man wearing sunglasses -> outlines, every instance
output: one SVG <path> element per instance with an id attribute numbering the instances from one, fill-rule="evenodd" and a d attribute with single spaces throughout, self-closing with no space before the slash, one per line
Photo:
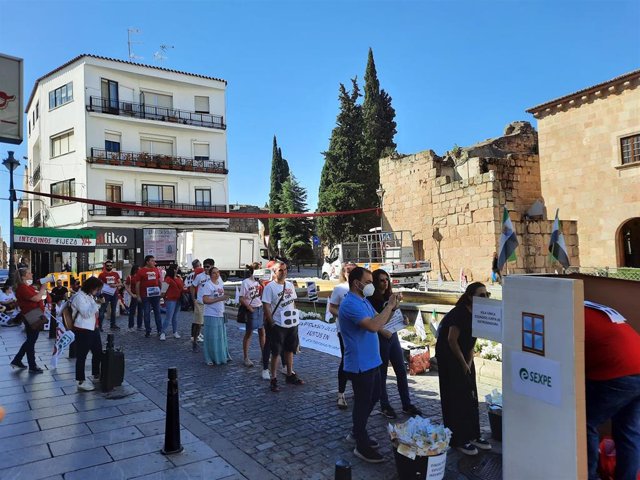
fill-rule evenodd
<path id="1" fill-rule="evenodd" d="M 301 385 L 305 383 L 293 372 L 293 355 L 297 350 L 299 342 L 298 337 L 298 328 L 299 320 L 294 301 L 297 297 L 293 284 L 286 281 L 287 271 L 287 264 L 278 261 L 274 266 L 275 280 L 265 286 L 262 298 L 265 321 L 271 328 L 270 335 L 271 360 L 270 367 L 270 388 L 272 392 L 280 391 L 277 384 L 276 371 L 279 358 L 282 354 L 285 359 L 287 368 L 286 383 L 296 385 Z"/>

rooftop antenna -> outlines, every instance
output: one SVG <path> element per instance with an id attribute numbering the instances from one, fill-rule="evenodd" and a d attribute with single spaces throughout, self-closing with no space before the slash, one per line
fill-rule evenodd
<path id="1" fill-rule="evenodd" d="M 140 44 L 143 42 L 137 41 L 132 41 L 131 37 L 133 33 L 134 34 L 139 34 L 141 33 L 139 29 L 135 28 L 131 27 L 133 28 L 128 28 L 128 56 L 130 60 L 139 60 L 143 59 L 143 57 L 135 55 L 135 54 L 132 49 L 132 45 L 136 44 Z"/>
<path id="2" fill-rule="evenodd" d="M 168 49 L 173 49 L 174 47 L 175 46 L 165 44 L 161 44 L 158 51 L 155 52 L 154 55 L 155 60 L 159 63 L 162 63 L 167 60 L 167 58 L 166 53 Z"/>

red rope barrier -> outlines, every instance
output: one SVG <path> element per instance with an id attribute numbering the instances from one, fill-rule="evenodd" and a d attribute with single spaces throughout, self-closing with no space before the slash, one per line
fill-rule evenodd
<path id="1" fill-rule="evenodd" d="M 381 213 L 379 208 L 373 208 L 335 212 L 291 213 L 252 213 L 230 212 L 213 212 L 198 210 L 176 209 L 172 208 L 133 204 L 118 202 L 113 202 L 53 194 L 21 190 L 16 190 L 24 193 L 72 202 L 76 202 L 113 208 L 146 212 L 150 213 L 171 214 L 179 216 L 209 218 L 250 218 L 255 219 L 288 218 L 304 218 L 321 217 L 354 215 L 375 212 L 378 216 Z"/>

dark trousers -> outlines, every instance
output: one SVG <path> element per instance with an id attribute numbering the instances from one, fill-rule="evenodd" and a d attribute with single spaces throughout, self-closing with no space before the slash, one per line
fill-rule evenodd
<path id="1" fill-rule="evenodd" d="M 356 441 L 357 448 L 360 450 L 368 448 L 370 444 L 366 426 L 371 412 L 379 399 L 380 389 L 380 375 L 379 366 L 364 372 L 356 373 L 346 372 L 347 378 L 351 380 L 354 393 L 354 400 L 352 416 L 353 426 L 353 435 Z"/>
<path id="2" fill-rule="evenodd" d="M 76 380 L 81 381 L 85 381 L 85 363 L 88 353 L 91 352 L 92 356 L 92 376 L 100 376 L 100 367 L 102 356 L 102 347 L 100 333 L 98 330 L 83 330 L 75 330 L 76 358 Z"/>
<path id="3" fill-rule="evenodd" d="M 616 450 L 616 465 L 615 476 L 616 480 L 634 480 L 640 470 L 640 375 L 631 375 L 610 380 L 600 381 L 586 381 L 586 409 L 587 431 L 588 471 L 590 480 L 599 479 L 597 472 L 599 445 L 599 437 L 598 426 L 610 418 L 612 423 L 612 434 Z"/>
<path id="4" fill-rule="evenodd" d="M 381 383 L 380 404 L 382 408 L 390 407 L 386 385 L 387 373 L 390 361 L 396 376 L 397 385 L 402 404 L 403 409 L 410 407 L 411 403 L 409 395 L 408 378 L 401 346 L 397 335 L 395 332 L 389 340 L 379 333 L 380 354 L 383 363 L 380 368 L 381 378 Z"/>
<path id="5" fill-rule="evenodd" d="M 143 307 L 142 303 L 138 302 L 138 299 L 132 298 L 129 306 L 128 325 L 129 329 L 134 327 L 134 319 L 136 316 L 137 311 L 137 327 L 141 328 L 143 324 Z"/>
<path id="6" fill-rule="evenodd" d="M 115 328 L 116 324 L 116 316 L 118 305 L 118 298 L 117 294 L 111 295 L 103 294 L 102 297 L 104 299 L 104 303 L 101 304 L 99 312 L 99 322 L 100 328 L 103 328 L 104 315 L 108 306 L 111 305 L 110 320 L 110 326 Z"/>
<path id="7" fill-rule="evenodd" d="M 25 322 L 24 322 L 26 334 L 27 338 L 14 358 L 13 363 L 21 362 L 26 353 L 29 368 L 34 370 L 37 366 L 35 358 L 35 344 L 38 338 L 39 334 L 39 330 L 34 330 Z"/>
<path id="8" fill-rule="evenodd" d="M 270 364 L 271 346 L 270 348 L 271 340 L 271 332 L 273 327 L 269 326 L 265 321 L 264 325 L 265 335 L 265 344 L 262 350 L 262 358 L 263 370 L 270 370 Z M 282 367 L 286 367 L 286 363 L 285 356 L 281 354 L 281 361 Z"/>
<path id="9" fill-rule="evenodd" d="M 143 297 L 144 321 L 146 333 L 151 333 L 150 315 L 152 308 L 154 313 L 154 318 L 157 331 L 159 335 L 162 331 L 162 324 L 160 308 L 160 296 L 154 297 Z"/>
<path id="10" fill-rule="evenodd" d="M 341 353 L 341 359 L 338 370 L 338 393 L 344 393 L 346 389 L 347 379 L 346 373 L 344 371 L 344 344 L 342 336 L 340 332 L 337 333 L 339 341 Z"/>

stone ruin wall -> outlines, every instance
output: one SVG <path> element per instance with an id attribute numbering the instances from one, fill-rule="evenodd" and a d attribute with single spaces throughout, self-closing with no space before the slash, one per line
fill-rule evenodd
<path id="1" fill-rule="evenodd" d="M 502 224 L 502 207 L 507 206 L 520 243 L 516 253 L 517 261 L 509 263 L 509 273 L 530 273 L 551 272 L 562 267 L 551 263 L 547 249 L 553 222 L 545 216 L 527 219 L 526 212 L 541 197 L 540 174 L 537 152 L 537 135 L 526 129 L 524 133 L 516 133 L 478 144 L 465 150 L 459 159 L 441 158 L 431 150 L 399 158 L 388 157 L 380 160 L 380 179 L 385 192 L 383 208 L 385 229 L 412 231 L 416 258 L 432 260 L 431 278 L 435 280 L 440 272 L 445 280 L 458 279 L 462 268 L 469 280 L 485 281 L 490 277 L 493 252 L 497 250 Z M 579 265 L 577 230 L 576 223 L 564 221 L 562 225 L 568 252 L 574 265 Z M 469 156 L 469 155 L 504 155 L 500 157 Z"/>

